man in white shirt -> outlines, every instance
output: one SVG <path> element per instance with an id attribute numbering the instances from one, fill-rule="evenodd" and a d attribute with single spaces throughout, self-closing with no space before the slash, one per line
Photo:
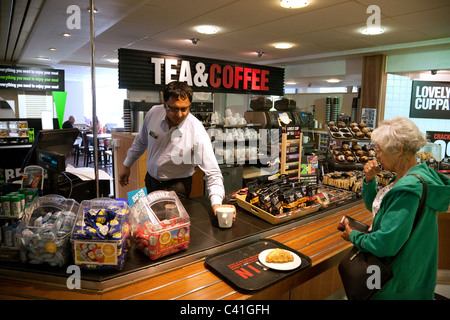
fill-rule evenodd
<path id="1" fill-rule="evenodd" d="M 174 190 L 180 198 L 189 198 L 194 170 L 197 165 L 204 173 L 210 201 L 215 215 L 217 208 L 221 206 L 225 194 L 222 175 L 213 150 L 209 136 L 200 121 L 189 112 L 193 93 L 191 88 L 184 82 L 173 81 L 167 85 L 163 91 L 164 104 L 152 107 L 146 115 L 143 126 L 128 152 L 119 175 L 119 183 L 123 186 L 127 186 L 131 166 L 147 149 L 147 173 L 145 179 L 146 186 L 149 193 L 156 190 Z"/>

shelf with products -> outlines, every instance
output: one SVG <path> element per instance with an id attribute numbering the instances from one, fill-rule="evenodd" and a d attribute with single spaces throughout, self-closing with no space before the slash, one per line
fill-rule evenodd
<path id="1" fill-rule="evenodd" d="M 303 134 L 300 126 L 286 126 L 283 130 L 281 137 L 280 160 L 280 173 L 289 175 L 289 176 L 293 175 L 300 176 L 301 161 L 302 149 L 302 144 Z"/>
<path id="2" fill-rule="evenodd" d="M 331 166 L 338 170 L 362 170 L 365 163 L 370 160 L 375 158 L 375 152 L 370 145 L 370 141 L 371 129 L 367 128 L 366 124 L 353 122 L 347 125 L 347 124 L 341 121 L 336 124 L 332 121 L 326 124 L 326 128 L 329 136 L 329 140 L 327 148 Z"/>
<path id="3" fill-rule="evenodd" d="M 246 125 L 216 125 L 207 129 L 216 157 L 219 162 L 228 163 L 234 162 L 239 164 L 260 165 L 269 165 L 274 162 L 271 156 L 273 147 L 277 145 L 273 142 L 273 135 L 270 130 L 262 130 L 261 125 L 257 124 L 250 124 Z M 278 140 L 278 128 L 276 131 L 276 137 Z M 278 154 L 278 147 L 275 152 Z"/>

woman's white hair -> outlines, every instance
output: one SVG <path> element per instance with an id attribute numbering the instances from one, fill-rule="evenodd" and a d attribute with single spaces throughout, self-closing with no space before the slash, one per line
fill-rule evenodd
<path id="1" fill-rule="evenodd" d="M 387 152 L 394 153 L 399 151 L 402 146 L 404 152 L 417 153 L 426 143 L 425 135 L 421 132 L 415 123 L 406 117 L 397 117 L 391 119 L 383 120 L 377 128 L 371 133 L 371 140 Z"/>

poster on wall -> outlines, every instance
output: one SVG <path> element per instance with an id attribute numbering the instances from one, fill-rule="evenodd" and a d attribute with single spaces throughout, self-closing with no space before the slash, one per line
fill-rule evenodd
<path id="1" fill-rule="evenodd" d="M 361 117 L 362 122 L 366 123 L 367 127 L 372 129 L 373 131 L 376 127 L 376 109 L 370 108 L 362 108 L 362 112 Z"/>
<path id="2" fill-rule="evenodd" d="M 425 81 L 417 80 L 413 80 L 412 84 L 412 88 L 409 118 L 421 118 L 444 119 L 450 119 L 450 82 Z"/>
<path id="3" fill-rule="evenodd" d="M 64 91 L 64 70 L 50 69 L 31 67 L 24 67 L 0 65 L 0 89 L 2 89 L 32 91 Z"/>
<path id="4" fill-rule="evenodd" d="M 188 83 L 192 88 L 194 92 L 204 92 L 273 95 L 284 95 L 284 68 L 264 66 L 198 57 L 175 55 L 120 48 L 119 53 L 119 88 L 131 90 L 153 90 L 160 91 L 169 83 L 176 80 Z"/>
<path id="5" fill-rule="evenodd" d="M 438 131 L 426 131 L 426 137 L 428 141 L 437 144 L 441 146 L 441 154 L 439 159 L 436 160 L 441 161 L 442 158 L 450 158 L 450 132 Z"/>

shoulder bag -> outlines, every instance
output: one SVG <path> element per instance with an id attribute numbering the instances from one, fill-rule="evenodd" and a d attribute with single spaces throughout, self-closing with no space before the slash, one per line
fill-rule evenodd
<path id="1" fill-rule="evenodd" d="M 395 259 L 405 246 L 406 242 L 395 256 L 385 259 L 381 259 L 374 255 L 368 252 L 362 252 L 355 245 L 352 249 L 341 261 L 338 268 L 345 292 L 349 300 L 369 300 L 391 280 L 393 276 L 391 267 Z M 427 193 L 427 185 L 423 178 L 416 174 L 410 174 L 419 178 L 423 185 L 423 192 L 416 215 L 411 233 L 413 232 L 421 216 L 425 204 Z M 378 285 L 374 285 L 368 281 L 374 270 L 378 271 L 380 276 Z M 380 269 L 376 270 L 377 266 Z"/>

